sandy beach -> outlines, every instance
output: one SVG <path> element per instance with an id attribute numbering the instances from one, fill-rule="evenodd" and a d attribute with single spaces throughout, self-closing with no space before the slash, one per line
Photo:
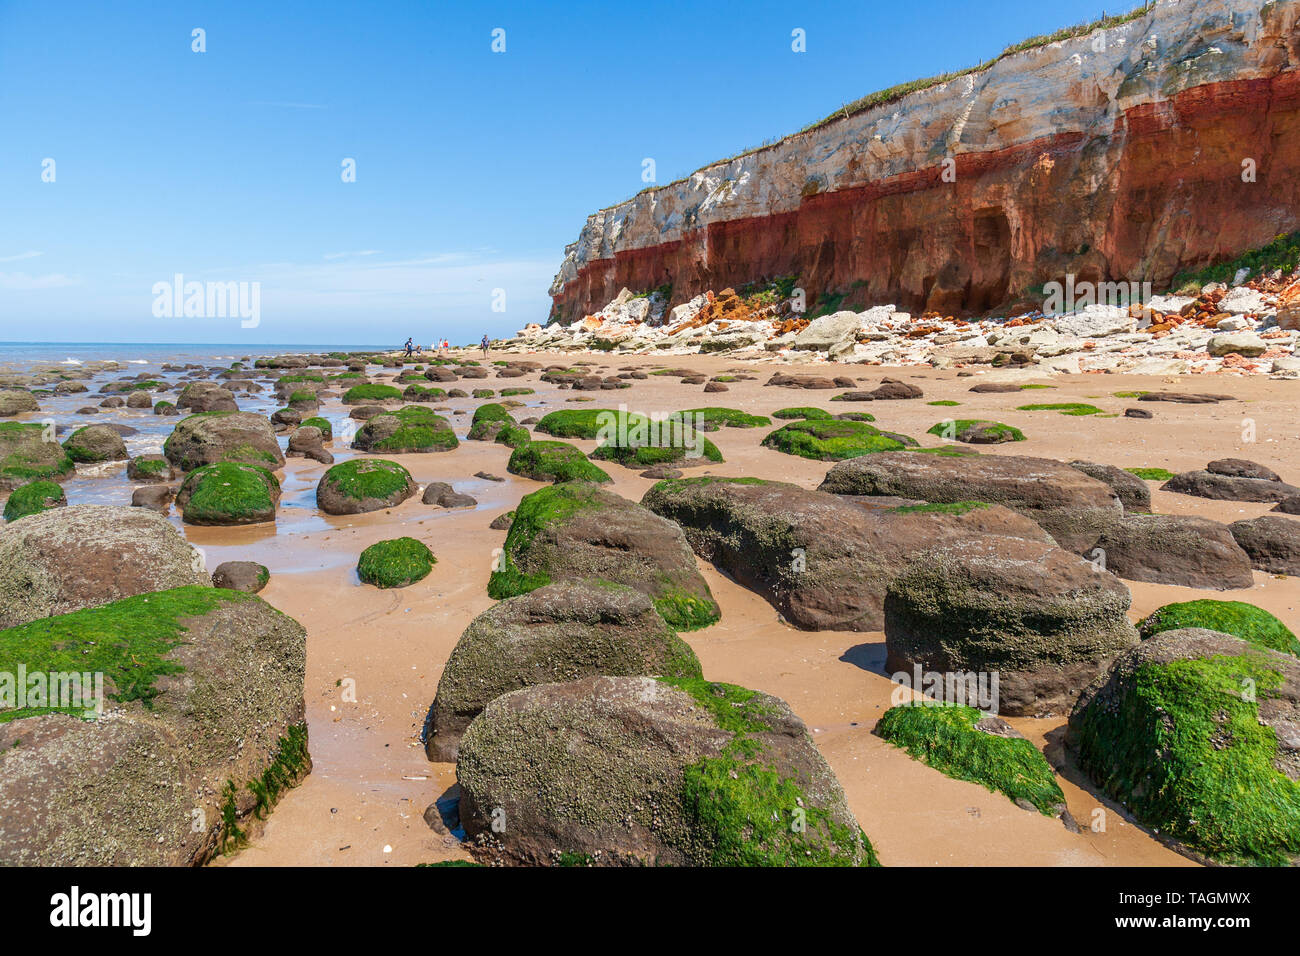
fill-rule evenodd
<path id="1" fill-rule="evenodd" d="M 313 491 L 326 466 L 291 457 L 283 470 L 283 495 L 276 523 L 232 528 L 198 527 L 170 518 L 213 568 L 224 560 L 257 560 L 272 571 L 262 598 L 303 624 L 308 633 L 305 699 L 314 771 L 284 797 L 247 847 L 218 865 L 409 865 L 469 857 L 454 837 L 428 827 L 423 811 L 456 783 L 455 765 L 427 761 L 419 734 L 447 657 L 470 619 L 492 605 L 485 584 L 506 534 L 487 525 L 542 485 L 506 472 L 509 447 L 465 440 L 450 453 L 393 455 L 419 482 L 446 481 L 478 500 L 475 508 L 446 510 L 421 504 L 417 495 L 394 509 L 334 518 L 316 510 Z M 886 865 L 1193 865 L 1130 820 L 1070 763 L 1061 744 L 1065 716 L 1011 720 L 1051 761 L 1082 833 L 1070 833 L 1059 820 L 1020 809 L 1001 794 L 946 777 L 871 733 L 897 688 L 886 673 L 883 633 L 795 630 L 764 600 L 700 561 L 699 566 L 723 611 L 719 623 L 684 635 L 710 677 L 780 696 L 804 722 L 846 791 L 849 805 Z M 626 407 L 649 414 L 717 404 L 764 416 L 781 407 L 810 404 L 834 412 L 869 409 L 879 427 L 940 443 L 925 430 L 950 415 L 992 419 L 1022 428 L 1029 440 L 982 451 L 1183 471 L 1222 457 L 1249 458 L 1294 479 L 1300 433 L 1294 415 L 1294 384 L 1256 377 L 1164 378 L 1112 375 L 1042 376 L 1016 373 L 1016 382 L 1050 385 L 1050 390 L 1003 394 L 970 393 L 971 386 L 1009 373 L 960 375 L 954 370 L 885 369 L 817 363 L 817 374 L 850 376 L 867 388 L 889 373 L 923 388 L 924 399 L 855 405 L 828 401 L 835 391 L 765 387 L 775 365 L 701 356 L 672 356 L 671 367 L 750 377 L 713 396 L 671 377 L 651 375 L 615 392 L 572 392 L 538 381 L 536 373 L 501 383 L 535 388 L 517 417 L 577 406 L 567 400 L 590 397 L 592 407 Z M 761 447 L 769 428 L 725 429 L 711 436 L 727 460 L 692 470 L 692 474 L 765 477 L 815 488 L 830 465 Z M 1133 621 L 1164 604 L 1204 597 L 1249 601 L 1294 623 L 1300 591 L 1297 580 L 1256 571 L 1251 589 L 1221 592 L 1130 582 Z M 431 575 L 411 587 L 384 591 L 358 582 L 355 559 L 368 544 L 402 534 L 424 541 L 438 558 Z M 69 503 L 130 503 L 123 462 L 87 469 L 66 484 Z M 1230 521 L 1264 514 L 1272 505 L 1209 500 L 1154 490 L 1153 511 Z M 1150 403 L 1151 421 L 1123 417 L 1132 400 L 1115 392 L 1216 390 L 1237 398 L 1214 406 Z M 670 363 L 645 356 L 570 356 L 603 374 L 668 367 Z M 638 501 L 654 482 L 631 469 L 609 465 L 616 494 Z M 1077 417 L 1015 408 L 1031 401 L 1093 403 L 1106 414 Z M 115 409 L 93 420 L 153 425 L 147 411 Z M 476 399 L 447 401 L 462 440 Z M 319 413 L 340 425 L 348 411 L 334 398 Z M 331 447 L 338 461 L 353 454 L 337 438 Z M 383 381 L 397 372 L 371 368 L 371 381 Z M 961 401 L 959 410 L 925 404 L 937 400 Z M 269 393 L 241 407 L 273 406 Z M 552 365 L 557 357 L 540 354 L 520 357 Z M 496 474 L 500 483 L 474 477 L 476 471 Z M 1091 829 L 1102 811 L 1104 832 Z M 595 442 L 573 441 L 589 453 Z"/>

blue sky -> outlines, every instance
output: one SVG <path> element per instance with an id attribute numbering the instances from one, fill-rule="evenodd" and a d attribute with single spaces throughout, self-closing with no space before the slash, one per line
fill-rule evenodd
<path id="1" fill-rule="evenodd" d="M 546 320 L 549 282 L 588 214 L 642 189 L 642 158 L 655 158 L 659 183 L 794 130 L 875 88 L 979 62 L 1017 40 L 1101 15 L 1098 3 L 1073 0 L 850 2 L 565 3 L 103 2 L 0 0 L 0 341 L 73 341 L 370 344 L 442 338 L 462 343 Z M 260 323 L 243 329 L 238 318 L 154 317 L 155 285 L 180 273 L 187 281 L 260 283 Z M 807 53 L 790 51 L 794 28 L 806 30 Z M 505 29 L 506 52 L 492 53 L 492 29 Z M 193 29 L 205 30 L 206 53 L 191 51 Z M 356 162 L 356 182 L 340 178 L 345 157 Z M 505 290 L 505 312 L 492 311 L 494 289 Z M 45 159 L 54 159 L 55 182 L 41 181 Z"/>

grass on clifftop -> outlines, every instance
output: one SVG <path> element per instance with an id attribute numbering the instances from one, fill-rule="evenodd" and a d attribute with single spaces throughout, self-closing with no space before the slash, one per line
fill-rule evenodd
<path id="1" fill-rule="evenodd" d="M 0 632 L 0 673 L 16 674 L 19 663 L 30 673 L 40 671 L 50 673 L 103 674 L 105 697 L 118 701 L 138 700 L 148 709 L 159 692 L 153 686 L 158 676 L 182 672 L 183 666 L 165 659 L 166 653 L 183 642 L 186 630 L 179 621 L 206 614 L 225 604 L 257 599 L 252 595 L 226 589 L 194 585 L 130 597 L 110 604 L 41 619 Z M 83 713 L 83 707 L 29 706 L 19 710 L 0 711 L 0 722 L 51 712 Z"/>
<path id="2" fill-rule="evenodd" d="M 1065 797 L 1046 758 L 1027 739 L 998 736 L 975 729 L 983 715 L 973 707 L 931 703 L 897 705 L 887 711 L 877 724 L 876 731 L 884 739 L 947 776 L 980 784 L 990 790 L 1003 793 L 1013 801 L 1026 800 L 1045 815 L 1057 816 L 1065 802 Z"/>
<path id="3" fill-rule="evenodd" d="M 1254 645 L 1300 656 L 1300 643 L 1290 629 L 1278 618 L 1257 606 L 1244 602 L 1204 599 L 1165 605 L 1137 624 L 1141 638 L 1146 639 L 1165 631 L 1186 628 L 1202 628 L 1233 635 Z"/>
<path id="4" fill-rule="evenodd" d="M 368 547 L 360 554 L 357 569 L 360 580 L 383 589 L 404 587 L 419 581 L 429 574 L 436 559 L 428 547 L 417 539 L 408 536 L 378 542 Z"/>

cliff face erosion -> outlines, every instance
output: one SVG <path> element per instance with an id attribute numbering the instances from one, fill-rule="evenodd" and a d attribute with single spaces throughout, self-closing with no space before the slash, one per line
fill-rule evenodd
<path id="1" fill-rule="evenodd" d="M 1300 0 L 1160 0 L 1147 13 L 1124 24 L 1003 57 L 984 69 L 787 137 L 774 145 L 703 168 L 682 181 L 650 189 L 590 216 L 552 283 L 553 321 L 569 322 L 600 309 L 625 287 L 637 292 L 671 284 L 674 303 L 704 291 L 794 275 L 810 300 L 843 293 L 843 307 L 892 303 L 907 311 L 970 315 L 1041 303 L 1041 286 L 1073 274 L 1079 282 L 1151 281 L 1158 292 L 1179 272 L 1231 257 L 1300 226 Z"/>

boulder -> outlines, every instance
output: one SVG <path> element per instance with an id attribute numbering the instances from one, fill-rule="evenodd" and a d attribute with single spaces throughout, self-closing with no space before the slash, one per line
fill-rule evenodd
<path id="1" fill-rule="evenodd" d="M 61 481 L 75 473 L 75 464 L 55 438 L 53 430 L 36 423 L 0 422 L 0 490 L 11 490 L 31 481 L 41 479 Z"/>
<path id="2" fill-rule="evenodd" d="M 429 504 L 444 508 L 473 507 L 477 505 L 477 501 L 471 496 L 456 492 L 450 484 L 443 482 L 432 482 L 426 487 L 422 497 L 422 503 Z"/>
<path id="3" fill-rule="evenodd" d="M 214 382 L 204 381 L 196 381 L 188 384 L 182 389 L 175 404 L 178 409 L 188 409 L 193 413 L 219 411 L 234 412 L 239 410 L 234 394 L 227 388 Z"/>
<path id="4" fill-rule="evenodd" d="M 458 445 L 458 440 L 448 421 L 428 408 L 416 405 L 408 405 L 396 410 L 371 417 L 357 432 L 351 447 L 360 451 L 398 454 L 424 452 L 443 452 L 455 449 Z"/>
<path id="5" fill-rule="evenodd" d="M 1103 531 L 1119 519 L 1123 507 L 1111 487 L 1063 463 L 1048 459 L 1007 455 L 958 457 L 905 451 L 888 451 L 836 463 L 828 472 L 818 489 L 835 494 L 900 496 L 936 503 L 979 501 L 1006 506 L 1030 518 L 1048 532 L 1063 548 L 1081 554 L 1094 546 Z"/>
<path id="6" fill-rule="evenodd" d="M 122 436 L 115 430 L 107 425 L 89 425 L 77 429 L 66 439 L 63 446 L 66 453 L 76 463 L 94 463 L 118 460 L 125 460 L 129 457 Z"/>
<path id="7" fill-rule="evenodd" d="M 132 507 L 140 507 L 147 508 L 165 516 L 169 511 L 177 490 L 175 486 L 159 484 L 151 484 L 138 487 L 133 490 L 131 503 Z"/>
<path id="8" fill-rule="evenodd" d="M 1272 472 L 1267 472 L 1274 477 L 1268 478 L 1255 476 L 1263 472 L 1241 474 L 1252 470 L 1236 467 L 1240 460 L 1226 459 L 1213 463 L 1223 470 L 1204 469 L 1185 472 L 1176 475 L 1162 486 L 1162 490 L 1211 499 L 1253 502 L 1278 502 L 1290 497 L 1300 494 L 1300 488 L 1283 482 Z"/>
<path id="9" fill-rule="evenodd" d="M 85 703 L 61 713 L 38 713 L 30 706 L 0 726 L 0 866 L 196 866 L 240 845 L 283 792 L 310 770 L 304 714 L 305 630 L 293 620 L 253 596 L 216 588 L 192 586 L 134 597 L 0 632 L 0 671 L 13 671 L 21 659 L 29 671 L 60 670 L 73 658 L 86 670 L 103 674 L 103 720 L 84 720 Z"/>
<path id="10" fill-rule="evenodd" d="M 146 509 L 103 505 L 75 505 L 34 514 L 0 529 L 0 627 L 8 627 L 45 617 L 112 602 L 125 597 L 184 585 L 209 583 L 199 555 L 165 518 Z"/>
<path id="11" fill-rule="evenodd" d="M 314 426 L 304 426 L 296 429 L 290 436 L 288 444 L 287 457 L 305 457 L 326 464 L 333 464 L 334 456 L 323 445 L 324 436 L 320 429 Z"/>
<path id="12" fill-rule="evenodd" d="M 50 509 L 67 506 L 67 499 L 62 487 L 55 482 L 44 479 L 39 479 L 16 488 L 9 496 L 4 505 L 3 516 L 5 521 L 11 521 Z"/>
<path id="13" fill-rule="evenodd" d="M 187 524 L 224 526 L 251 524 L 274 521 L 281 494 L 279 482 L 267 468 L 240 462 L 220 462 L 193 470 L 186 475 L 177 492 L 175 502 Z"/>
<path id="14" fill-rule="evenodd" d="M 676 678 L 701 677 L 700 665 L 692 649 L 664 622 L 647 596 L 629 587 L 594 581 L 555 583 L 500 602 L 475 618 L 459 639 L 444 668 L 425 726 L 425 748 L 430 761 L 455 761 L 460 738 L 471 721 L 496 697 L 528 686 L 574 680 L 589 676 L 664 676 Z"/>
<path id="15" fill-rule="evenodd" d="M 1069 462 L 1070 466 L 1097 480 L 1104 482 L 1116 493 L 1126 511 L 1149 512 L 1151 508 L 1150 490 L 1144 481 L 1135 475 L 1116 466 L 1079 460 Z"/>
<path id="16" fill-rule="evenodd" d="M 127 477 L 134 481 L 155 483 L 170 481 L 174 475 L 173 468 L 165 456 L 158 454 L 143 454 L 129 460 L 127 468 Z"/>
<path id="17" fill-rule="evenodd" d="M 974 503 L 945 507 L 868 508 L 829 494 L 775 481 L 707 477 L 659 482 L 642 498 L 646 508 L 679 524 L 696 554 L 770 602 L 792 626 L 806 630 L 878 631 L 883 624 L 883 602 L 888 583 L 917 554 L 939 542 L 980 538 L 987 534 L 1017 535 L 1047 543 L 1051 540 L 1035 523 L 1005 508 Z"/>
<path id="18" fill-rule="evenodd" d="M 631 587 L 647 595 L 668 624 L 678 630 L 696 629 L 717 621 L 720 611 L 698 569 L 690 547 L 679 526 L 641 506 L 586 482 L 563 482 L 526 495 L 518 505 L 498 564 L 489 581 L 489 596 L 499 599 L 525 593 L 555 581 L 570 581 L 596 577 Z"/>
<path id="19" fill-rule="evenodd" d="M 415 494 L 418 487 L 408 471 L 402 465 L 383 459 L 353 459 L 330 467 L 319 481 L 316 490 L 317 505 L 324 513 L 337 515 L 362 513 L 394 507 Z"/>
<path id="20" fill-rule="evenodd" d="M 1015 717 L 1065 713 L 1083 686 L 1105 670 L 1114 656 L 1137 642 L 1137 632 L 1127 619 L 1131 595 L 1122 583 L 1084 559 L 1044 542 L 1001 536 L 988 536 L 924 552 L 891 581 L 883 604 L 888 670 L 972 674 L 998 674 L 998 712 Z"/>
<path id="21" fill-rule="evenodd" d="M 187 472 L 204 465 L 222 462 L 242 462 L 274 469 L 282 467 L 285 460 L 271 424 L 265 416 L 248 412 L 227 412 L 217 411 L 190 415 L 177 423 L 163 446 L 164 456 L 180 471 Z"/>
<path id="22" fill-rule="evenodd" d="M 1247 588 L 1253 586 L 1250 558 L 1235 541 L 1228 526 L 1202 517 L 1177 515 L 1130 514 L 1109 528 L 1097 542 L 1107 570 L 1127 580 L 1213 589 Z"/>
<path id="23" fill-rule="evenodd" d="M 841 311 L 830 315 L 822 316 L 812 320 L 805 328 L 796 335 L 792 344 L 795 350 L 807 350 L 826 351 L 835 356 L 852 350 L 861 321 L 857 313 L 850 311 Z"/>
<path id="24" fill-rule="evenodd" d="M 651 677 L 589 677 L 573 682 L 529 687 L 494 699 L 471 724 L 461 740 L 456 772 L 461 789 L 459 813 L 471 847 L 481 861 L 529 865 L 557 864 L 711 866 L 872 865 L 876 854 L 847 807 L 843 791 L 802 723 L 782 700 L 738 687 L 695 681 L 681 682 L 682 689 Z M 492 828 L 503 814 L 508 826 Z"/>
<path id="25" fill-rule="evenodd" d="M 1300 522 L 1280 515 L 1267 514 L 1253 519 L 1235 521 L 1227 527 L 1237 544 L 1248 555 L 1253 568 L 1277 574 L 1300 575 Z"/>
<path id="26" fill-rule="evenodd" d="M 1220 357 L 1235 353 L 1244 357 L 1257 357 L 1263 354 L 1268 348 L 1268 344 L 1258 334 L 1248 331 L 1236 331 L 1212 336 L 1208 343 L 1207 350 L 1212 356 Z"/>
<path id="27" fill-rule="evenodd" d="M 212 575 L 212 585 L 216 588 L 221 588 L 250 593 L 259 593 L 269 581 L 269 572 L 266 567 L 256 562 L 248 561 L 228 561 L 218 565 Z"/>
<path id="28" fill-rule="evenodd" d="M 18 415 L 27 412 L 39 411 L 39 405 L 34 395 L 24 389 L 1 389 L 0 394 L 0 416 L 7 417 Z"/>
<path id="29" fill-rule="evenodd" d="M 1107 795 L 1121 803 L 1142 824 L 1196 859 L 1228 865 L 1294 865 L 1300 861 L 1300 829 L 1283 822 L 1300 819 L 1300 744 L 1296 716 L 1300 711 L 1300 661 L 1291 655 L 1252 645 L 1230 635 L 1196 627 L 1156 633 L 1119 657 L 1110 672 L 1085 690 L 1070 716 L 1066 739 L 1081 768 Z M 1242 692 L 1259 686 L 1259 694 Z"/>

